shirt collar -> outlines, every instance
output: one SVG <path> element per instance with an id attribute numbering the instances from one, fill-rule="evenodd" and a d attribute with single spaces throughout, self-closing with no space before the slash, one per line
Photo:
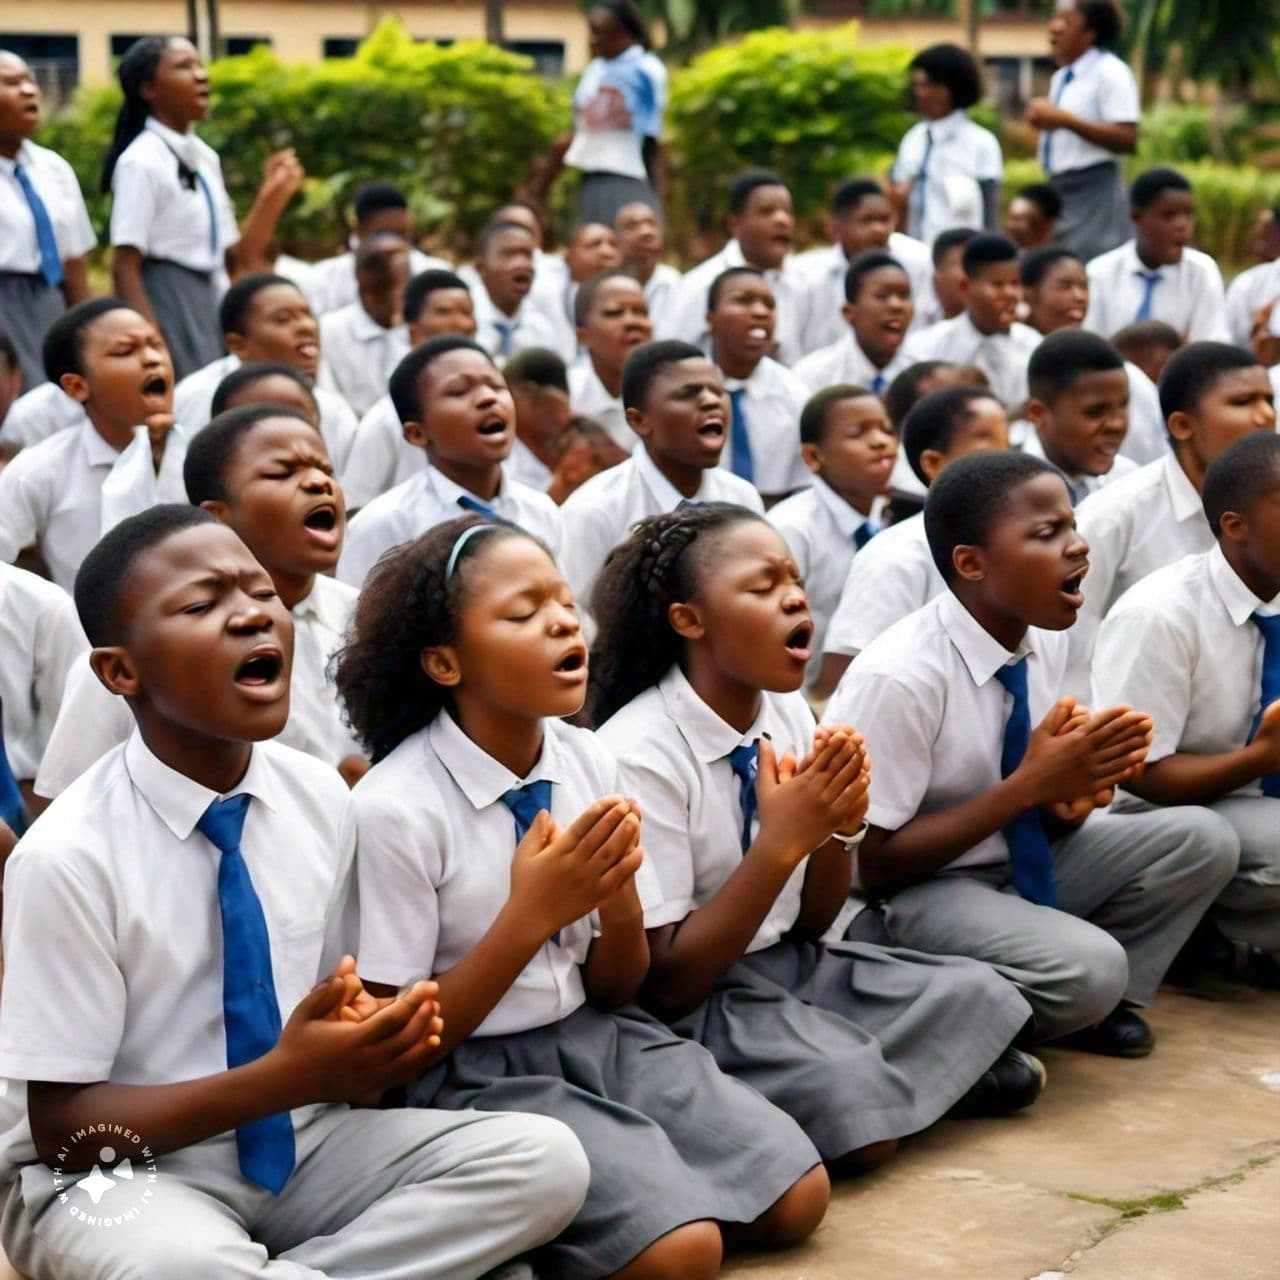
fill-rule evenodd
<path id="1" fill-rule="evenodd" d="M 1028 629 L 1016 652 L 1010 653 L 976 621 L 949 589 L 938 598 L 937 614 L 943 628 L 965 664 L 975 684 L 981 687 L 991 680 L 1000 668 L 1029 655 L 1038 654 L 1038 634 L 1033 628 Z"/>
<path id="2" fill-rule="evenodd" d="M 125 747 L 124 762 L 133 785 L 178 840 L 186 840 L 192 835 L 200 818 L 219 794 L 163 763 L 146 746 L 139 731 L 135 727 Z M 254 746 L 245 776 L 225 796 L 232 796 L 246 793 L 261 801 L 272 811 L 279 809 L 278 791 L 279 783 L 263 751 Z"/>
<path id="3" fill-rule="evenodd" d="M 427 729 L 427 740 L 444 767 L 472 806 L 478 811 L 498 802 L 507 791 L 535 780 L 563 783 L 567 776 L 565 761 L 556 737 L 554 721 L 544 721 L 543 747 L 537 762 L 526 778 L 521 778 L 486 752 L 468 737 L 447 711 L 441 711 Z"/>
<path id="4" fill-rule="evenodd" d="M 500 481 L 498 491 L 492 499 L 482 498 L 458 485 L 436 468 L 430 467 L 422 473 L 426 483 L 433 491 L 441 505 L 448 507 L 459 507 L 459 514 L 467 514 L 466 510 L 459 506 L 459 499 L 464 496 L 474 501 L 481 502 L 488 506 L 496 508 L 501 504 L 506 494 L 507 487 L 504 473 Z"/>
<path id="5" fill-rule="evenodd" d="M 721 270 L 749 265 L 746 260 L 740 244 L 735 237 L 729 241 L 721 251 Z M 786 270 L 791 260 L 789 254 L 781 267 L 767 269 L 762 272 L 763 276 L 772 284 L 784 279 Z"/>
<path id="6" fill-rule="evenodd" d="M 749 745 L 763 734 L 767 710 L 767 695 L 761 695 L 761 706 L 755 721 L 744 735 L 718 716 L 693 689 L 677 664 L 660 681 L 658 687 L 668 713 L 693 752 L 696 759 L 705 764 L 721 760 L 740 745 Z"/>
<path id="7" fill-rule="evenodd" d="M 1167 264 L 1152 268 L 1147 266 L 1140 258 L 1137 253 L 1136 240 L 1129 240 L 1122 247 L 1125 276 L 1139 275 L 1146 276 L 1154 274 L 1162 277 L 1173 270 L 1173 264 Z"/>
<path id="8" fill-rule="evenodd" d="M 340 632 L 344 631 L 349 620 L 350 610 L 338 580 L 318 574 L 313 581 L 312 590 L 289 611 L 295 619 L 313 619 L 333 630 Z"/>
<path id="9" fill-rule="evenodd" d="M 351 334 L 357 340 L 363 342 L 370 342 L 394 335 L 396 331 L 395 327 L 388 329 L 382 327 L 364 308 L 358 301 L 354 307 Z"/>
<path id="10" fill-rule="evenodd" d="M 191 132 L 180 133 L 163 124 L 153 115 L 149 115 L 144 124 L 144 131 L 154 134 L 187 163 L 188 167 L 195 168 L 198 157 L 195 134 Z"/>
<path id="11" fill-rule="evenodd" d="M 16 164 L 22 164 L 30 171 L 35 155 L 29 140 L 25 140 L 20 144 L 16 156 L 12 159 L 0 155 L 0 173 L 12 174 Z"/>
<path id="12" fill-rule="evenodd" d="M 861 526 L 869 521 L 870 517 L 864 517 L 819 476 L 815 474 L 811 486 L 816 499 L 825 509 L 831 517 L 839 532 L 845 539 L 852 539 L 853 535 Z"/>
<path id="13" fill-rule="evenodd" d="M 1162 461 L 1163 478 L 1176 520 L 1181 523 L 1198 515 L 1203 515 L 1203 503 L 1201 497 L 1187 477 L 1173 452 L 1169 450 Z"/>
<path id="14" fill-rule="evenodd" d="M 111 467 L 115 465 L 122 453 L 116 449 L 100 435 L 87 416 L 79 427 L 81 446 L 88 464 L 92 467 L 104 466 Z"/>
<path id="15" fill-rule="evenodd" d="M 958 108 L 939 120 L 926 122 L 926 129 L 932 133 L 935 144 L 941 139 L 954 132 L 963 124 L 968 122 L 967 112 L 963 108 Z"/>
<path id="16" fill-rule="evenodd" d="M 707 486 L 705 471 L 697 493 L 692 499 L 686 499 L 663 474 L 657 467 L 642 444 L 633 455 L 634 462 L 645 485 L 664 512 L 674 511 L 684 501 L 701 501 Z"/>
<path id="17" fill-rule="evenodd" d="M 1219 545 L 1215 545 L 1207 554 L 1208 574 L 1211 584 L 1222 602 L 1233 624 L 1238 627 L 1244 625 L 1255 612 L 1265 609 L 1269 612 L 1280 608 L 1280 595 L 1269 602 L 1261 600 L 1247 586 L 1227 561 Z"/>
<path id="18" fill-rule="evenodd" d="M 1103 51 L 1094 44 L 1074 61 L 1059 70 L 1063 71 L 1070 70 L 1073 75 L 1073 79 L 1078 78 L 1089 71 L 1103 57 Z"/>

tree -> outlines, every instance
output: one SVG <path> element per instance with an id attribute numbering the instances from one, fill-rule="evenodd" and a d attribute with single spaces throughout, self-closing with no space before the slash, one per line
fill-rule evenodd
<path id="1" fill-rule="evenodd" d="M 722 0 L 716 4 L 700 3 L 696 0 L 638 0 L 639 7 L 649 23 L 660 23 L 666 32 L 665 51 L 678 57 L 685 57 L 751 31 L 773 26 L 789 26 L 802 9 L 808 7 L 803 0 Z"/>

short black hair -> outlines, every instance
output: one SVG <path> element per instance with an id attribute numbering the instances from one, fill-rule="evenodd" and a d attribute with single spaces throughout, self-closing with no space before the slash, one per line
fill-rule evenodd
<path id="1" fill-rule="evenodd" d="M 1036 205 L 1043 215 L 1052 222 L 1061 216 L 1063 209 L 1063 201 L 1061 196 L 1049 183 L 1032 183 L 1024 186 L 1015 193 L 1015 198 L 1022 198 Z"/>
<path id="2" fill-rule="evenodd" d="M 1118 43 L 1123 30 L 1124 21 L 1120 8 L 1113 0 L 1075 0 L 1075 8 L 1081 13 L 1086 25 L 1094 34 L 1096 46 L 1103 48 L 1110 48 Z"/>
<path id="3" fill-rule="evenodd" d="M 1148 207 L 1166 190 L 1184 191 L 1189 193 L 1193 191 L 1192 183 L 1180 172 L 1172 168 L 1163 166 L 1146 170 L 1135 178 L 1130 187 L 1130 207 L 1135 212 L 1143 210 Z"/>
<path id="4" fill-rule="evenodd" d="M 393 184 L 379 181 L 367 183 L 358 190 L 353 203 L 354 213 L 357 224 L 365 222 L 370 216 L 384 210 L 393 209 L 405 209 L 409 207 L 408 200 L 402 190 Z"/>
<path id="5" fill-rule="evenodd" d="M 574 318 L 575 326 L 580 327 L 584 326 L 602 287 L 610 280 L 622 278 L 640 287 L 643 293 L 643 288 L 631 273 L 619 267 L 605 269 L 591 276 L 580 284 L 574 298 Z"/>
<path id="6" fill-rule="evenodd" d="M 260 402 L 235 407 L 217 415 L 191 439 L 183 464 L 184 485 L 190 502 L 195 506 L 208 501 L 227 501 L 231 496 L 223 482 L 227 466 L 243 439 L 261 423 L 282 418 L 300 421 L 318 434 L 318 430 L 296 407 Z"/>
<path id="7" fill-rule="evenodd" d="M 493 242 L 499 235 L 509 232 L 517 232 L 531 238 L 536 239 L 533 232 L 522 223 L 497 218 L 491 220 L 485 224 L 480 233 L 477 244 L 476 253 L 477 257 L 484 257 L 487 253 Z"/>
<path id="8" fill-rule="evenodd" d="M 1166 421 L 1176 412 L 1194 413 L 1200 398 L 1225 375 L 1239 370 L 1260 366 L 1257 357 L 1251 352 L 1227 343 L 1203 341 L 1188 344 L 1173 354 L 1164 366 L 1159 382 L 1160 409 Z"/>
<path id="9" fill-rule="evenodd" d="M 707 295 L 707 313 L 713 312 L 717 308 L 722 294 L 731 280 L 740 276 L 753 276 L 767 284 L 763 271 L 748 265 L 740 265 L 726 268 L 717 275 L 709 287 Z"/>
<path id="10" fill-rule="evenodd" d="M 1274 432 L 1256 431 L 1233 442 L 1216 457 L 1206 470 L 1202 490 L 1204 510 L 1214 536 L 1220 536 L 1222 516 L 1228 512 L 1244 513 L 1262 497 L 1280 488 L 1280 435 Z"/>
<path id="11" fill-rule="evenodd" d="M 1083 259 L 1074 251 L 1062 245 L 1050 244 L 1032 249 L 1023 256 L 1020 266 L 1020 279 L 1024 288 L 1030 289 L 1038 287 L 1052 268 L 1060 261 L 1071 260 L 1083 265 Z"/>
<path id="12" fill-rule="evenodd" d="M 821 447 L 829 426 L 830 410 L 837 403 L 867 397 L 878 399 L 874 392 L 862 387 L 849 384 L 837 384 L 820 389 L 808 399 L 801 412 L 799 422 L 800 443 Z"/>
<path id="13" fill-rule="evenodd" d="M 218 523 L 211 514 L 199 507 L 183 504 L 159 504 L 124 520 L 107 532 L 85 557 L 77 572 L 74 584 L 74 598 L 81 625 L 92 647 L 99 648 L 121 643 L 127 622 L 121 615 L 121 600 L 139 559 L 148 551 L 174 535 L 196 525 Z"/>
<path id="14" fill-rule="evenodd" d="M 981 71 L 975 59 L 967 50 L 953 43 L 940 43 L 918 52 L 908 65 L 908 71 L 918 70 L 924 73 L 930 81 L 944 85 L 950 94 L 954 108 L 965 109 L 973 106 L 981 99 L 983 91 Z"/>
<path id="15" fill-rule="evenodd" d="M 414 275 L 406 285 L 403 302 L 403 310 L 406 322 L 413 323 L 418 320 L 430 295 L 439 290 L 462 290 L 470 292 L 466 282 L 454 272 L 442 269 L 432 268 Z"/>
<path id="16" fill-rule="evenodd" d="M 621 397 L 625 408 L 644 409 L 652 383 L 664 366 L 692 359 L 707 359 L 705 352 L 693 344 L 676 340 L 662 340 L 644 344 L 634 349 L 626 358 L 621 377 Z"/>
<path id="17" fill-rule="evenodd" d="M 979 234 L 977 230 L 969 227 L 953 227 L 943 231 L 935 238 L 931 253 L 931 259 L 935 270 L 940 269 L 949 253 L 956 249 L 965 247 Z"/>
<path id="18" fill-rule="evenodd" d="M 855 211 L 864 200 L 875 197 L 888 198 L 882 186 L 877 180 L 867 177 L 854 177 L 844 181 L 835 190 L 830 201 L 830 212 L 837 218 L 846 216 Z"/>
<path id="19" fill-rule="evenodd" d="M 529 347 L 519 351 L 506 362 L 503 372 L 509 385 L 519 382 L 554 388 L 568 393 L 567 367 L 563 359 L 555 352 L 547 348 Z"/>
<path id="20" fill-rule="evenodd" d="M 231 284 L 220 303 L 218 315 L 220 329 L 224 335 L 235 334 L 243 336 L 247 331 L 249 314 L 254 300 L 260 292 L 270 287 L 283 285 L 302 293 L 296 283 L 282 275 L 271 273 L 254 273 L 240 278 Z"/>
<path id="21" fill-rule="evenodd" d="M 117 310 L 135 310 L 130 304 L 115 295 L 88 299 L 64 311 L 48 328 L 42 341 L 42 360 L 47 380 L 58 385 L 62 376 L 68 374 L 86 374 L 82 361 L 85 331 L 104 314 Z"/>
<path id="22" fill-rule="evenodd" d="M 1020 451 L 981 451 L 956 460 L 939 476 L 926 497 L 923 516 L 926 536 L 933 561 L 944 581 L 950 584 L 955 578 L 953 555 L 956 546 L 983 546 L 995 520 L 1006 507 L 1013 492 L 1023 484 L 1043 474 L 1061 477 L 1061 473 L 1046 461 Z"/>
<path id="23" fill-rule="evenodd" d="M 1018 261 L 1019 251 L 1015 243 L 1006 236 L 996 233 L 980 233 L 968 242 L 965 248 L 962 260 L 963 269 L 967 277 L 976 278 L 989 266 Z"/>
<path id="24" fill-rule="evenodd" d="M 1164 349 L 1171 352 L 1177 351 L 1182 345 L 1182 337 L 1172 325 L 1156 318 L 1132 323 L 1116 331 L 1111 337 L 1112 343 L 1124 353 Z"/>
<path id="25" fill-rule="evenodd" d="M 227 410 L 229 400 L 247 386 L 272 377 L 285 377 L 297 385 L 316 407 L 317 415 L 319 410 L 314 391 L 306 377 L 296 367 L 280 362 L 252 362 L 238 366 L 224 377 L 215 390 L 210 407 L 210 420 Z"/>
<path id="26" fill-rule="evenodd" d="M 470 338 L 456 334 L 442 334 L 431 338 L 412 349 L 403 357 L 392 372 L 388 382 L 389 393 L 398 418 L 402 424 L 413 421 L 420 421 L 422 411 L 419 392 L 421 374 L 437 359 L 455 350 L 475 350 L 492 364 L 494 358 L 484 347 Z"/>
<path id="27" fill-rule="evenodd" d="M 728 195 L 729 214 L 739 217 L 745 210 L 753 193 L 760 188 L 774 186 L 787 187 L 785 180 L 774 171 L 762 169 L 753 169 L 740 174 L 731 185 Z"/>
<path id="28" fill-rule="evenodd" d="M 895 429 L 900 430 L 907 415 L 922 396 L 921 387 L 938 369 L 951 366 L 952 362 L 932 359 L 910 364 L 893 378 L 884 396 L 887 411 Z"/>
<path id="29" fill-rule="evenodd" d="M 875 271 L 890 268 L 906 273 L 906 269 L 898 258 L 885 249 L 867 249 L 856 255 L 847 268 L 844 279 L 844 294 L 847 302 L 852 303 L 857 301 L 863 280 L 866 276 Z"/>
<path id="30" fill-rule="evenodd" d="M 1045 337 L 1032 353 L 1028 363 L 1028 383 L 1031 397 L 1049 405 L 1079 378 L 1088 373 L 1125 370 L 1124 358 L 1112 343 L 1090 331 L 1074 329 L 1061 329 Z"/>
<path id="31" fill-rule="evenodd" d="M 997 398 L 990 389 L 970 386 L 949 386 L 937 389 L 924 396 L 908 413 L 901 427 L 902 447 L 913 473 L 927 486 L 929 482 L 920 462 L 923 453 L 930 450 L 942 452 L 949 447 L 959 429 L 970 417 L 973 403 Z"/>

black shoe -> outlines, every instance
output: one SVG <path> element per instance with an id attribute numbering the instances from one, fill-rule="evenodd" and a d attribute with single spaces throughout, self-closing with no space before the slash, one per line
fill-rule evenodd
<path id="1" fill-rule="evenodd" d="M 1191 997 L 1220 1002 L 1242 1002 L 1256 997 L 1255 988 L 1280 989 L 1280 961 L 1258 948 L 1228 940 L 1209 920 L 1204 920 L 1197 927 L 1172 964 L 1165 978 L 1166 984 Z"/>
<path id="2" fill-rule="evenodd" d="M 1145 1020 L 1132 1008 L 1121 1005 L 1099 1023 L 1056 1040 L 1054 1045 L 1107 1056 L 1130 1058 L 1144 1057 L 1151 1053 L 1155 1044 L 1154 1035 Z"/>
<path id="3" fill-rule="evenodd" d="M 1011 1046 L 1005 1050 L 951 1110 L 950 1115 L 960 1117 L 988 1117 L 1006 1115 L 1030 1106 L 1040 1094 L 1047 1080 L 1047 1071 L 1039 1059 Z"/>

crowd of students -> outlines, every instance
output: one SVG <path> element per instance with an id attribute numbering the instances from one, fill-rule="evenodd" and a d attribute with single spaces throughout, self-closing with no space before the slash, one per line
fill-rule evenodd
<path id="1" fill-rule="evenodd" d="M 1037 1044 L 1137 1059 L 1155 1046 L 1142 1011 L 1165 981 L 1208 997 L 1280 985 L 1280 275 L 1268 261 L 1231 283 L 1194 247 L 1194 191 L 1175 170 L 1146 170 L 1129 187 L 1130 240 L 1087 261 L 1054 235 L 1063 200 L 1048 184 L 1019 193 L 1007 230 L 957 225 L 911 172 L 909 134 L 891 183 L 854 175 L 831 195 L 828 246 L 795 253 L 791 194 L 775 173 L 745 172 L 728 191 L 726 247 L 682 274 L 664 260 L 662 217 L 648 197 L 571 229 L 553 254 L 533 206 L 495 208 L 467 264 L 421 255 L 404 194 L 382 182 L 359 192 L 349 249 L 317 264 L 274 253 L 274 223 L 302 179 L 296 155 L 274 156 L 250 215 L 237 225 L 215 155 L 191 130 L 208 110 L 208 77 L 186 40 L 145 38 L 120 63 L 125 100 L 107 164 L 115 296 L 88 297 L 89 222 L 69 166 L 35 142 L 39 96 L 25 63 L 0 52 L 0 846 L 6 858 L 0 1047 L 4 1251 L 25 1276 L 435 1276 L 694 1277 L 715 1275 L 727 1248 L 795 1245 L 822 1221 L 832 1178 L 870 1169 L 943 1116 L 1005 1116 L 1036 1103 L 1048 1080 Z M 139 1136 L 157 1159 L 164 1203 L 117 1226 L 78 1180 L 103 1174 L 94 1124 Z M 927 50 L 913 69 L 928 85 L 954 79 L 955 58 Z"/>

